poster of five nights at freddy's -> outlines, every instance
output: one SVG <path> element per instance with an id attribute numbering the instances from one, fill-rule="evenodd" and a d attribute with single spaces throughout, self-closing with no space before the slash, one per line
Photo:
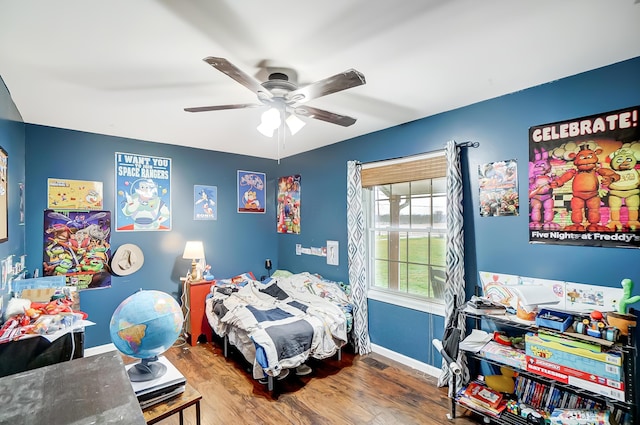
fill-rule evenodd
<path id="1" fill-rule="evenodd" d="M 171 208 L 170 193 L 171 159 L 144 155 L 116 152 L 115 156 L 116 174 L 116 231 L 171 231 Z"/>
<path id="2" fill-rule="evenodd" d="M 640 106 L 627 108 L 560 122 L 536 126 L 529 128 L 529 231 L 530 243 L 540 243 L 605 247 L 640 248 Z"/>

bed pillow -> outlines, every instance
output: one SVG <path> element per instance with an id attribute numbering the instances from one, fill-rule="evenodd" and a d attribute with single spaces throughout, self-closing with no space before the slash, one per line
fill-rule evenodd
<path id="1" fill-rule="evenodd" d="M 272 278 L 281 277 L 288 277 L 292 275 L 293 273 L 289 271 L 285 270 L 279 270 L 279 269 L 275 271 L 271 275 Z"/>

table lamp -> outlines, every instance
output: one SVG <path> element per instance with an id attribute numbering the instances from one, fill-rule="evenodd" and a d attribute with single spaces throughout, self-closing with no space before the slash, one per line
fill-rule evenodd
<path id="1" fill-rule="evenodd" d="M 184 259 L 192 259 L 191 268 L 191 279 L 195 280 L 199 278 L 197 270 L 197 260 L 203 259 L 205 257 L 204 252 L 203 241 L 187 241 L 184 249 L 183 256 Z"/>

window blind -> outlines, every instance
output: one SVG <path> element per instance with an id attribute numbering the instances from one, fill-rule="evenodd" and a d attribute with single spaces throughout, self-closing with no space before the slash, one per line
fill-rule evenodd
<path id="1" fill-rule="evenodd" d="M 369 187 L 387 184 L 397 183 L 442 177 L 446 177 L 446 158 L 443 151 L 438 153 L 425 155 L 418 158 L 413 157 L 363 164 L 361 175 L 362 187 Z"/>

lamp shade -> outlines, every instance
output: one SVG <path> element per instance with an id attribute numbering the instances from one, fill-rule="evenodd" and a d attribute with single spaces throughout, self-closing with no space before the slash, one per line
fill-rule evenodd
<path id="1" fill-rule="evenodd" d="M 185 247 L 183 254 L 183 259 L 192 259 L 190 260 L 205 258 L 203 243 L 202 241 L 187 241 Z"/>
<path id="2" fill-rule="evenodd" d="M 286 120 L 287 121 L 285 121 L 292 135 L 294 135 L 301 129 L 306 125 L 304 121 L 300 120 L 299 118 L 292 114 L 290 114 Z"/>

